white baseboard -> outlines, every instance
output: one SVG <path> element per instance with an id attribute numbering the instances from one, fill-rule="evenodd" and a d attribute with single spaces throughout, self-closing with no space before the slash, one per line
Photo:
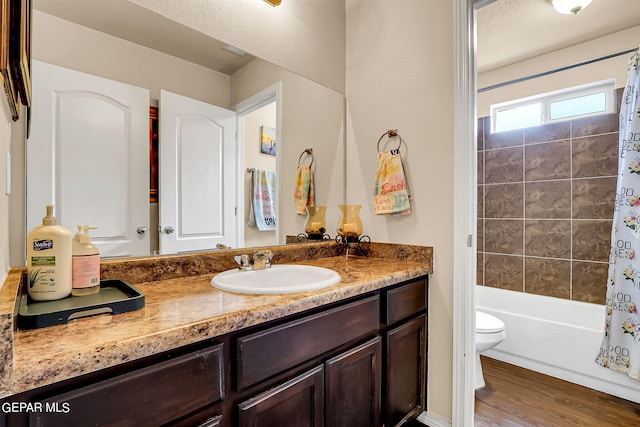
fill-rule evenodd
<path id="1" fill-rule="evenodd" d="M 417 420 L 423 424 L 430 427 L 451 427 L 452 423 L 448 421 L 437 415 L 430 412 L 424 411 L 418 416 Z"/>

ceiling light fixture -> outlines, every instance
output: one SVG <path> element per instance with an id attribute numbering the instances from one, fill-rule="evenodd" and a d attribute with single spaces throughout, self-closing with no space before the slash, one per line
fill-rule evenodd
<path id="1" fill-rule="evenodd" d="M 576 14 L 586 7 L 590 4 L 592 0 L 552 0 L 552 4 L 556 11 L 562 14 Z"/>
<path id="2" fill-rule="evenodd" d="M 273 7 L 280 5 L 281 1 L 282 0 L 263 0 L 272 6 L 275 6 Z"/>

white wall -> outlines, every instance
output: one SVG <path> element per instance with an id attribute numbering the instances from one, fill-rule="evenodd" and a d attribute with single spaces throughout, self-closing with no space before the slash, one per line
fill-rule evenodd
<path id="1" fill-rule="evenodd" d="M 282 66 L 344 94 L 345 82 L 345 27 L 344 0 L 283 0 L 280 6 L 273 7 L 260 0 L 128 0 L 131 2 L 225 42 L 240 48 L 254 55 Z"/>
<path id="2" fill-rule="evenodd" d="M 612 78 L 616 78 L 616 88 L 624 87 L 627 77 L 627 61 L 632 54 L 628 54 L 571 69 L 481 93 L 477 97 L 478 117 L 484 117 L 490 115 L 490 105 L 494 104 L 598 81 Z M 515 64 L 486 72 L 478 76 L 478 89 L 508 81 L 552 70 L 636 47 L 640 39 L 640 25 L 616 33 Z"/>
<path id="3" fill-rule="evenodd" d="M 244 197 L 245 201 L 244 218 L 245 222 L 244 227 L 244 235 L 245 241 L 243 246 L 248 247 L 252 247 L 272 245 L 276 244 L 276 238 L 275 231 L 260 231 L 254 226 L 249 226 L 247 223 L 250 205 L 252 173 L 246 173 L 247 168 L 263 169 L 276 172 L 276 157 L 266 154 L 261 153 L 260 148 L 260 127 L 265 125 L 276 129 L 276 103 L 272 102 L 244 116 L 243 136 L 244 142 Z M 277 149 L 283 148 L 276 142 Z"/>
<path id="4" fill-rule="evenodd" d="M 347 202 L 362 205 L 364 230 L 375 241 L 429 245 L 434 247 L 434 273 L 430 279 L 429 312 L 428 390 L 427 410 L 447 420 L 452 419 L 453 237 L 453 92 L 454 61 L 453 50 L 453 2 L 414 0 L 390 1 L 380 0 L 347 0 L 347 93 L 348 107 Z M 402 151 L 409 178 L 410 190 L 414 197 L 411 215 L 404 217 L 372 216 L 372 195 L 376 164 L 376 141 L 386 130 L 397 128 L 406 144 Z"/>

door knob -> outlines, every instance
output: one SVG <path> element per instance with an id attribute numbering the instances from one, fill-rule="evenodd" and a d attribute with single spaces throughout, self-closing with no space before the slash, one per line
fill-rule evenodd
<path id="1" fill-rule="evenodd" d="M 143 235 L 147 232 L 147 227 L 145 226 L 138 226 L 136 230 L 138 234 Z"/>
<path id="2" fill-rule="evenodd" d="M 163 230 L 164 233 L 167 234 L 171 234 L 175 231 L 173 227 L 171 226 L 165 226 Z"/>

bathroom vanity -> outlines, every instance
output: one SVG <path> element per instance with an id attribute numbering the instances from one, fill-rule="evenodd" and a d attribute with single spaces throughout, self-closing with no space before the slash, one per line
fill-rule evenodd
<path id="1" fill-rule="evenodd" d="M 270 425 L 355 426 L 393 426 L 408 418 L 414 418 L 425 408 L 426 382 L 428 274 L 432 272 L 432 248 L 372 244 L 369 257 L 348 257 L 337 255 L 335 243 L 325 243 L 322 251 L 317 244 L 302 245 L 293 250 L 274 247 L 274 262 L 295 262 L 335 269 L 341 276 L 341 283 L 323 290 L 285 295 L 243 295 L 219 291 L 208 284 L 213 274 L 180 276 L 205 264 L 216 264 L 213 260 L 175 258 L 183 267 L 167 269 L 159 259 L 155 272 L 164 271 L 162 280 L 135 283 L 146 294 L 147 306 L 137 312 L 80 319 L 65 325 L 27 331 L 13 331 L 13 391 L 1 402 L 6 405 L 17 404 L 16 411 L 4 411 L 4 424 L 11 426 L 159 425 L 238 426 Z M 127 269 L 116 262 L 103 264 L 103 275 L 123 274 L 149 274 L 142 264 Z M 301 254 L 300 248 L 308 248 L 312 256 Z M 225 266 L 216 265 L 217 272 Z"/>

